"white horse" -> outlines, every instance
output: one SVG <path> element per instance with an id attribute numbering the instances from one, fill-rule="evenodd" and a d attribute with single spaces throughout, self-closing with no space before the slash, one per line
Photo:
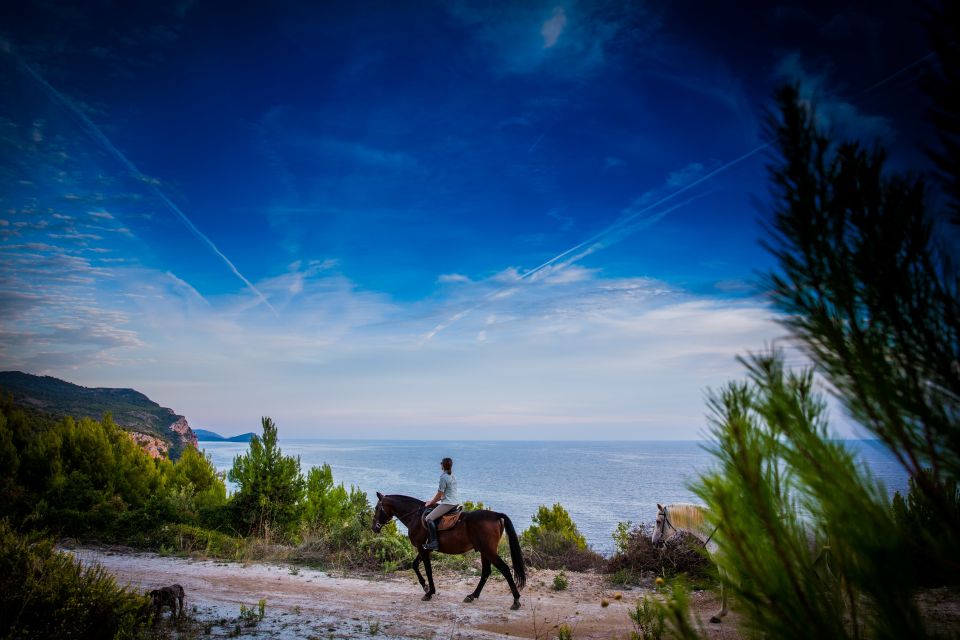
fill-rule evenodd
<path id="1" fill-rule="evenodd" d="M 712 556 L 719 550 L 716 542 L 712 540 L 716 528 L 709 523 L 707 516 L 708 511 L 705 507 L 687 503 L 677 503 L 664 506 L 657 503 L 658 513 L 655 527 L 651 540 L 654 545 L 659 544 L 676 533 L 681 531 L 689 533 L 704 543 L 708 554 Z M 718 569 L 720 581 L 721 609 L 709 619 L 713 623 L 719 623 L 728 612 L 726 592 L 724 588 L 724 580 L 722 572 Z"/>

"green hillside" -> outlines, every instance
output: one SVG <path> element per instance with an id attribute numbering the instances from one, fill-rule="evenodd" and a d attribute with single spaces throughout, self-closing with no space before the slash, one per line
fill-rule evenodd
<path id="1" fill-rule="evenodd" d="M 110 413 L 117 424 L 126 430 L 155 438 L 165 444 L 171 458 L 176 459 L 187 444 L 196 444 L 196 437 L 185 418 L 151 400 L 145 395 L 133 389 L 115 388 L 90 388 L 77 385 L 49 376 L 38 376 L 17 371 L 0 372 L 0 389 L 11 394 L 17 403 L 56 417 L 70 416 L 75 418 L 88 417 L 99 420 L 105 413 Z"/>

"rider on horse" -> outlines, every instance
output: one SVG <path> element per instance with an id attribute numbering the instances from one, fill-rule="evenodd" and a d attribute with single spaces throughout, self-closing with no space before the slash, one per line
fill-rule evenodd
<path id="1" fill-rule="evenodd" d="M 424 505 L 428 508 L 435 506 L 432 511 L 426 515 L 425 520 L 428 529 L 429 541 L 423 545 L 423 549 L 434 550 L 438 548 L 437 535 L 437 520 L 442 516 L 458 506 L 457 478 L 452 474 L 453 460 L 446 456 L 441 462 L 442 472 L 440 476 L 438 492 Z"/>

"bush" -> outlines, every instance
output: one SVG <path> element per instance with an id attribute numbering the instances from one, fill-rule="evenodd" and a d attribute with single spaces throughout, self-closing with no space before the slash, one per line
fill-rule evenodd
<path id="1" fill-rule="evenodd" d="M 147 621 L 147 598 L 120 586 L 100 565 L 86 566 L 71 556 L 54 550 L 52 541 L 42 539 L 36 536 L 20 537 L 11 529 L 6 521 L 0 521 L 0 637 L 23 638 L 120 638 L 135 637 Z"/>
<path id="2" fill-rule="evenodd" d="M 951 537 L 946 531 L 952 518 L 944 516 L 944 510 L 932 502 L 928 494 L 922 491 L 914 478 L 910 478 L 906 499 L 897 491 L 892 502 L 893 515 L 910 556 L 915 578 L 919 584 L 926 586 L 957 585 L 960 580 L 960 575 L 949 567 L 940 562 L 942 551 L 938 550 L 938 543 Z M 947 497 L 947 511 L 960 515 L 960 491 L 955 480 L 945 481 L 944 491 Z"/>
<path id="3" fill-rule="evenodd" d="M 635 629 L 629 635 L 629 640 L 660 640 L 665 632 L 666 622 L 666 613 L 663 607 L 659 606 L 651 597 L 647 596 L 637 602 L 634 609 L 627 611 Z"/>
<path id="4" fill-rule="evenodd" d="M 567 589 L 569 585 L 568 579 L 564 571 L 561 571 L 555 575 L 553 580 L 552 587 L 553 591 L 562 591 Z"/>
<path id="5" fill-rule="evenodd" d="M 602 556 L 587 547 L 585 538 L 579 531 L 566 509 L 557 502 L 551 509 L 541 504 L 537 513 L 533 518 L 533 524 L 521 534 L 520 538 L 524 548 L 525 556 L 531 566 L 543 568 L 557 569 L 564 568 L 576 571 L 595 569 L 602 567 L 604 562 Z"/>
<path id="6" fill-rule="evenodd" d="M 639 583 L 644 574 L 651 573 L 660 576 L 672 577 L 682 574 L 695 578 L 708 576 L 711 571 L 711 564 L 704 552 L 704 544 L 694 536 L 685 532 L 676 533 L 659 546 L 654 546 L 651 540 L 652 527 L 640 525 L 626 532 L 619 529 L 613 536 L 621 536 L 616 545 L 617 551 L 607 564 L 607 571 L 615 576 L 612 580 L 619 583 Z"/>

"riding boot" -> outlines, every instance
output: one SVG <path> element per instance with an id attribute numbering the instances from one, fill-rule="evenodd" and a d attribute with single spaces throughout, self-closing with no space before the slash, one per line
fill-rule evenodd
<path id="1" fill-rule="evenodd" d="M 435 550 L 438 548 L 437 535 L 437 526 L 435 521 L 429 520 L 426 522 L 429 538 L 428 542 L 423 545 L 423 549 L 428 550 Z"/>

